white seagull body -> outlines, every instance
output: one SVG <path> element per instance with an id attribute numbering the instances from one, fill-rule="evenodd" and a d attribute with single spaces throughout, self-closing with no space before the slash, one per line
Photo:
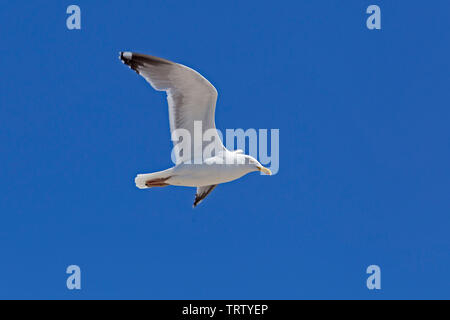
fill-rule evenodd
<path id="1" fill-rule="evenodd" d="M 202 136 L 205 131 L 213 132 L 211 141 L 192 144 L 190 153 L 186 152 L 186 156 L 176 154 L 177 165 L 164 171 L 146 174 L 139 174 L 135 179 L 136 186 L 142 189 L 172 185 L 179 186 L 198 187 L 194 203 L 194 207 L 202 201 L 218 184 L 233 181 L 248 173 L 255 171 L 260 171 L 270 175 L 270 170 L 262 166 L 257 160 L 250 156 L 242 154 L 242 151 L 230 151 L 225 148 L 216 130 L 214 116 L 217 97 L 217 92 L 213 85 L 196 71 L 185 66 L 163 59 L 147 55 L 129 52 L 120 52 L 120 59 L 132 69 L 145 78 L 153 88 L 159 91 L 166 91 L 168 100 L 170 129 L 172 133 L 179 129 L 187 130 L 194 138 L 194 122 L 200 122 L 202 126 Z M 217 152 L 211 157 L 197 161 L 197 155 L 202 155 L 206 146 L 211 147 L 211 142 Z"/>

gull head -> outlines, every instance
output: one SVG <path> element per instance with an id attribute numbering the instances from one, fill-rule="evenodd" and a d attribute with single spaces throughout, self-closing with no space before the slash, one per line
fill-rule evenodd
<path id="1" fill-rule="evenodd" d="M 272 175 L 271 170 L 265 167 L 253 157 L 249 155 L 241 154 L 236 154 L 237 160 L 238 158 L 239 163 L 244 163 L 247 168 L 249 169 L 249 172 L 256 171 L 258 171 L 262 172 L 267 175 Z"/>

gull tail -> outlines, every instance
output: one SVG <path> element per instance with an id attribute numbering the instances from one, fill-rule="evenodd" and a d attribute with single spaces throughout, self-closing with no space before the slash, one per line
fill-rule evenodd
<path id="1" fill-rule="evenodd" d="M 167 180 L 170 179 L 171 175 L 171 169 L 166 170 L 153 173 L 143 174 L 138 174 L 135 178 L 135 183 L 137 187 L 141 189 L 145 189 L 155 187 L 164 187 L 170 185 Z"/>

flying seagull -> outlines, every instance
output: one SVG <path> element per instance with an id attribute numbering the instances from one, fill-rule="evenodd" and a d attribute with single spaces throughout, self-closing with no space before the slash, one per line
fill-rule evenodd
<path id="1" fill-rule="evenodd" d="M 243 154 L 242 150 L 232 151 L 226 149 L 221 141 L 216 129 L 214 116 L 217 97 L 217 91 L 211 83 L 196 71 L 183 65 L 160 58 L 143 54 L 128 52 L 120 52 L 120 60 L 144 78 L 155 90 L 166 91 L 168 100 L 170 129 L 172 134 L 178 130 L 183 130 L 195 138 L 196 129 L 194 122 L 201 123 L 201 136 L 207 131 L 212 135 L 210 142 L 191 143 L 191 152 L 175 153 L 177 164 L 173 167 L 163 171 L 145 174 L 138 174 L 135 180 L 136 186 L 141 189 L 156 187 L 162 187 L 170 185 L 179 186 L 198 187 L 193 205 L 193 207 L 197 206 L 217 185 L 235 180 L 251 172 L 260 171 L 271 176 L 271 171 L 263 166 L 253 157 Z M 198 155 L 203 155 L 206 147 L 213 148 L 215 153 L 205 159 L 198 159 Z"/>

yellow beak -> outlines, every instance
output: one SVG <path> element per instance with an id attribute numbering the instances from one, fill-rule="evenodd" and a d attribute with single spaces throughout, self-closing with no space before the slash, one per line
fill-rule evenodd
<path id="1" fill-rule="evenodd" d="M 257 169 L 260 169 L 258 170 L 266 174 L 267 175 L 272 175 L 271 170 L 267 168 L 263 167 Z"/>

